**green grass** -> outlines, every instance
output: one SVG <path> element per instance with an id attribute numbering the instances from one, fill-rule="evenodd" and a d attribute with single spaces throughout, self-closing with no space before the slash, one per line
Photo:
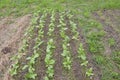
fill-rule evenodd
<path id="1" fill-rule="evenodd" d="M 108 38 L 108 42 L 110 46 L 114 46 L 115 45 L 115 41 L 114 38 L 110 38 L 109 40 Z"/>
<path id="2" fill-rule="evenodd" d="M 77 13 L 81 12 L 81 10 L 86 11 L 90 11 L 105 9 L 120 9 L 120 0 L 0 0 L 0 17 L 8 16 L 12 15 L 19 16 L 30 13 L 32 13 L 39 9 L 48 8 L 52 8 L 58 10 L 62 10 L 69 9 L 73 10 Z"/>
<path id="3" fill-rule="evenodd" d="M 35 11 L 40 10 L 46 8 L 52 8 L 58 10 L 62 10 L 62 7 L 60 3 L 64 3 L 61 1 L 47 0 L 0 0 L 0 13 L 1 11 L 0 16 L 1 17 L 14 15 L 12 16 L 20 16 L 25 14 L 37 12 Z"/>

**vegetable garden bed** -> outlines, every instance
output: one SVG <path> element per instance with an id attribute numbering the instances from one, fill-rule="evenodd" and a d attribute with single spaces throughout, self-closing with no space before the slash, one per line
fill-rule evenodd
<path id="1" fill-rule="evenodd" d="M 70 11 L 62 12 L 56 12 L 53 10 L 44 10 L 43 12 L 39 11 L 33 15 L 32 24 L 31 22 L 31 27 L 29 27 L 25 34 L 26 38 L 24 39 L 23 40 L 23 45 L 19 50 L 19 51 L 18 55 L 14 56 L 11 60 L 15 61 L 13 65 L 10 70 L 11 75 L 15 78 L 15 80 L 40 80 L 76 80 L 85 79 L 87 80 L 92 79 L 93 74 L 92 67 L 88 66 L 89 63 L 87 59 L 85 49 L 84 51 L 83 45 L 80 40 L 81 36 L 80 38 L 79 28 L 77 22 L 74 18 L 74 16 Z"/>

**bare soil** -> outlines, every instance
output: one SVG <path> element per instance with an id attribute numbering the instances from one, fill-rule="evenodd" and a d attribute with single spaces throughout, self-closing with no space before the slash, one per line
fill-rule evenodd
<path id="1" fill-rule="evenodd" d="M 2 19 L 1 18 L 0 25 L 0 80 L 10 80 L 9 77 L 8 73 L 7 73 L 9 68 L 11 64 L 10 57 L 16 53 L 17 53 L 17 51 L 20 45 L 21 40 L 23 36 L 23 34 L 26 28 L 29 26 L 30 18 L 31 15 L 25 15 L 25 16 L 17 18 L 18 19 L 15 19 L 11 17 L 6 18 Z"/>
<path id="2" fill-rule="evenodd" d="M 66 76 L 64 76 L 62 70 L 63 72 L 62 62 L 62 58 L 61 54 L 63 50 L 62 47 L 62 38 L 60 36 L 60 28 L 56 26 L 59 24 L 59 15 L 57 12 L 56 17 L 56 21 L 55 19 L 56 24 L 55 25 L 56 27 L 54 33 L 54 37 L 56 49 L 55 48 L 54 55 L 53 56 L 56 62 L 55 65 L 55 69 L 54 67 L 55 71 L 54 80 L 58 80 L 56 79 L 61 80 L 66 80 Z M 58 38 L 58 36 L 59 36 L 59 37 Z"/>

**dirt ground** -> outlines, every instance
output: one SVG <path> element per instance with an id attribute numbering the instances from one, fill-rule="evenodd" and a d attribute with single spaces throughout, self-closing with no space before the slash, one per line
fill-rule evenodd
<path id="1" fill-rule="evenodd" d="M 11 64 L 10 57 L 15 54 L 16 54 L 18 49 L 20 45 L 21 40 L 23 36 L 23 34 L 26 28 L 29 27 L 29 26 L 31 15 L 26 15 L 18 18 L 8 17 L 0 20 L 0 80 L 5 80 L 9 80 L 9 74 L 8 76 L 7 72 Z M 4 79 L 3 78 L 4 76 Z"/>

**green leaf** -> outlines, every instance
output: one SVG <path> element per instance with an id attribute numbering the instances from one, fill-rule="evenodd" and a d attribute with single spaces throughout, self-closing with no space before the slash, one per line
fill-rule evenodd
<path id="1" fill-rule="evenodd" d="M 51 67 L 48 67 L 47 73 L 49 77 L 53 77 L 54 73 L 53 66 L 49 66 Z"/>
<path id="2" fill-rule="evenodd" d="M 35 59 L 39 57 L 39 54 L 37 53 L 35 54 L 34 54 L 33 58 Z"/>
<path id="3" fill-rule="evenodd" d="M 51 60 L 51 55 L 49 54 L 47 54 L 45 58 L 45 62 L 48 63 L 49 63 L 50 58 Z"/>
<path id="4" fill-rule="evenodd" d="M 71 66 L 69 65 L 67 67 L 69 71 L 71 68 Z"/>
<path id="5" fill-rule="evenodd" d="M 32 57 L 27 57 L 26 60 L 30 60 L 31 58 Z"/>
<path id="6" fill-rule="evenodd" d="M 87 66 L 88 62 L 89 61 L 83 61 L 85 62 L 81 63 L 81 66 Z"/>
<path id="7" fill-rule="evenodd" d="M 35 49 L 36 49 L 45 41 L 42 41 L 38 43 L 34 48 Z"/>
<path id="8" fill-rule="evenodd" d="M 50 51 L 51 45 L 47 45 L 47 47 L 46 52 L 49 53 Z"/>
<path id="9" fill-rule="evenodd" d="M 66 50 L 65 49 L 61 55 L 65 57 L 66 56 L 69 54 L 69 51 Z"/>
<path id="10" fill-rule="evenodd" d="M 86 55 L 84 54 L 80 56 L 82 60 L 86 60 Z"/>
<path id="11" fill-rule="evenodd" d="M 46 76 L 45 75 L 45 80 L 49 80 L 50 79 Z"/>
<path id="12" fill-rule="evenodd" d="M 94 75 L 92 71 L 92 68 L 91 68 L 87 70 L 86 75 L 89 77 L 93 75 Z"/>
<path id="13" fill-rule="evenodd" d="M 28 66 L 29 65 L 25 65 L 22 69 L 23 70 L 25 70 Z"/>
<path id="14" fill-rule="evenodd" d="M 25 76 L 26 78 L 31 79 L 36 79 L 34 78 L 38 75 L 34 73 L 27 73 Z"/>
<path id="15" fill-rule="evenodd" d="M 18 74 L 17 73 L 16 69 L 11 69 L 10 72 L 11 76 Z"/>
<path id="16" fill-rule="evenodd" d="M 50 63 L 51 65 L 55 63 L 55 60 L 51 59 L 53 60 L 50 60 Z"/>

